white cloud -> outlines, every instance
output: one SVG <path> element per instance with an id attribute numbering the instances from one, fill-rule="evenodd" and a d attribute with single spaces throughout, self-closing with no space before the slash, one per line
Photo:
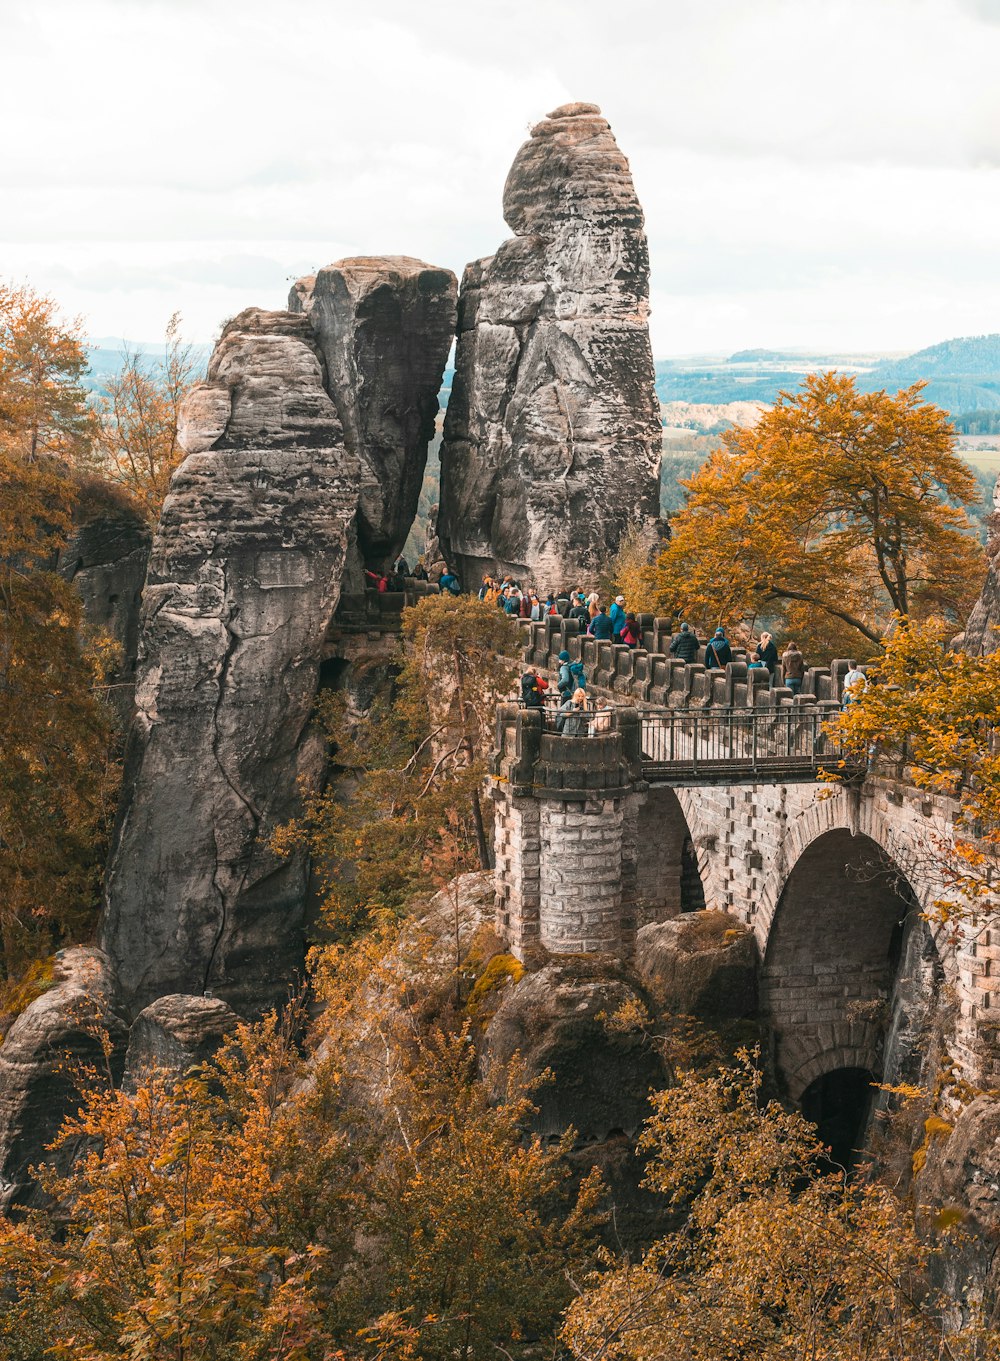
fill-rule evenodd
<path id="1" fill-rule="evenodd" d="M 410 0 L 282 0 L 35 0 L 0 13 L 7 107 L 22 110 L 16 134 L 0 142 L 0 270 L 54 292 L 96 332 L 155 336 L 176 307 L 199 338 L 244 304 L 280 306 L 290 276 L 348 253 L 417 254 L 460 272 L 467 260 L 494 250 L 506 233 L 499 209 L 503 180 L 529 124 L 558 102 L 577 97 L 601 103 L 631 161 L 646 212 L 653 270 L 655 347 L 660 352 L 800 342 L 908 348 L 968 330 L 1000 330 L 1000 285 L 992 258 L 1000 201 L 1000 0 L 660 0 L 437 0 L 417 8 Z"/>

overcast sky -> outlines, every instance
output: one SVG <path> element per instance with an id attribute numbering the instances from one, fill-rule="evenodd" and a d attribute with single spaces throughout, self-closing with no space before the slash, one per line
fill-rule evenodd
<path id="1" fill-rule="evenodd" d="M 0 146 L 0 275 L 53 293 L 93 334 L 154 340 L 177 309 L 189 339 L 212 339 L 221 320 L 248 305 L 282 307 L 289 280 L 348 254 L 405 253 L 460 270 L 510 234 L 501 217 L 501 186 L 530 125 L 559 102 L 599 102 L 632 166 L 651 242 L 654 353 L 662 355 L 758 346 L 908 351 L 952 336 L 1000 330 L 1000 0 L 422 0 L 0 0 L 6 119 Z"/>

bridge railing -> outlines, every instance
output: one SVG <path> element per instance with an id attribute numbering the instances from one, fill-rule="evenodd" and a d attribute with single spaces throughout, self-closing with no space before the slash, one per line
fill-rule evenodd
<path id="1" fill-rule="evenodd" d="M 808 706 L 784 706 L 777 710 L 712 712 L 649 710 L 640 713 L 641 756 L 644 773 L 649 777 L 684 774 L 694 776 L 758 773 L 765 778 L 788 772 L 807 777 L 824 769 L 852 773 L 865 770 L 865 763 L 846 751 L 836 736 L 835 719 Z"/>

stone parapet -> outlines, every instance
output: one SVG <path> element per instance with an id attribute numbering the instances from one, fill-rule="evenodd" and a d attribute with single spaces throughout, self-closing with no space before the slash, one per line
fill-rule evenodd
<path id="1" fill-rule="evenodd" d="M 642 646 L 633 649 L 621 644 L 599 641 L 580 631 L 579 622 L 553 614 L 538 622 L 520 621 L 525 635 L 523 657 L 527 663 L 554 674 L 559 669 L 558 654 L 563 651 L 584 664 L 589 689 L 623 703 L 630 701 L 659 707 L 688 708 L 730 707 L 739 708 L 779 707 L 790 704 L 839 708 L 843 694 L 843 680 L 851 664 L 850 659 L 835 659 L 827 665 L 808 668 L 798 697 L 782 685 L 771 686 L 767 671 L 749 666 L 746 650 L 734 648 L 734 660 L 723 669 L 706 669 L 704 643 L 699 649 L 697 660 L 687 663 L 670 656 L 669 649 L 674 634 L 670 620 L 643 613 L 637 617 L 642 631 Z"/>

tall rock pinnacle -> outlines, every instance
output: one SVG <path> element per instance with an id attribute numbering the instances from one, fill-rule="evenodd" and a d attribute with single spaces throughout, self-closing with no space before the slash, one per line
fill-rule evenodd
<path id="1" fill-rule="evenodd" d="M 310 725 L 327 635 L 346 582 L 361 591 L 364 564 L 380 564 L 402 545 L 416 506 L 441 377 L 454 331 L 456 280 L 449 272 L 396 258 L 343 262 L 295 286 L 289 312 L 244 311 L 227 325 L 210 361 L 207 379 L 190 392 L 181 413 L 181 441 L 189 454 L 172 479 L 151 553 L 142 606 L 136 700 L 119 821 L 109 868 L 100 940 L 116 966 L 126 1002 L 135 1010 L 168 993 L 214 993 L 241 1009 L 255 1011 L 279 999 L 303 962 L 306 867 L 300 855 L 282 859 L 270 847 L 274 830 L 296 813 L 301 788 L 317 788 L 325 769 L 324 745 Z"/>
<path id="2" fill-rule="evenodd" d="M 504 189 L 504 217 L 516 234 L 491 257 L 468 265 L 462 284 L 455 380 L 445 422 L 439 533 L 445 553 L 469 587 L 488 569 L 512 570 L 545 589 L 591 580 L 630 526 L 652 526 L 658 516 L 661 432 L 648 327 L 648 253 L 642 214 L 627 163 L 597 105 L 570 103 L 539 122 L 516 156 Z"/>

